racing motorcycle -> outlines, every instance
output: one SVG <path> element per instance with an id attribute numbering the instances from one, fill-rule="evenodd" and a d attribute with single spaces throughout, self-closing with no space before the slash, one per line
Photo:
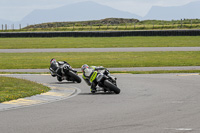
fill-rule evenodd
<path id="1" fill-rule="evenodd" d="M 71 81 L 79 83 L 81 83 L 81 78 L 78 76 L 77 71 L 72 68 L 67 62 L 63 61 L 58 61 L 57 64 L 53 64 L 57 66 L 56 67 L 52 67 L 52 65 L 49 69 L 52 77 L 57 77 L 57 79 L 60 83 L 61 82 L 64 80 Z"/>
<path id="2" fill-rule="evenodd" d="M 111 75 L 110 74 L 108 70 L 106 69 L 99 72 L 99 70 L 96 77 L 96 80 L 98 84 L 96 84 L 100 87 L 97 88 L 97 91 L 112 92 L 116 93 L 114 94 L 118 94 L 120 93 L 120 89 L 117 87 L 117 83 L 116 82 L 117 78 Z"/>

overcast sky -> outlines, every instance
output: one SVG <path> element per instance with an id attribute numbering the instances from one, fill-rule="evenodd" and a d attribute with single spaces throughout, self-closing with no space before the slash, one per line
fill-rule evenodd
<path id="1" fill-rule="evenodd" d="M 186 4 L 195 1 L 200 1 L 198 0 L 0 0 L 0 19 L 2 19 L 14 21 L 19 21 L 28 14 L 32 11 L 36 9 L 48 9 L 55 8 L 66 5 L 79 2 L 86 1 L 92 1 L 100 4 L 105 5 L 124 11 L 130 12 L 140 16 L 144 16 L 149 11 L 152 6 L 177 6 Z"/>

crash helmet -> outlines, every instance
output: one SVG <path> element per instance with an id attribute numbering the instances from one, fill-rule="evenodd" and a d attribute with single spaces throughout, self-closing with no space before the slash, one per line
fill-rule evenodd
<path id="1" fill-rule="evenodd" d="M 87 64 L 84 64 L 84 66 L 83 64 L 81 68 L 82 72 L 84 72 L 85 69 L 89 67 Z"/>
<path id="2" fill-rule="evenodd" d="M 56 59 L 53 58 L 50 60 L 50 64 L 55 63 L 56 63 Z"/>

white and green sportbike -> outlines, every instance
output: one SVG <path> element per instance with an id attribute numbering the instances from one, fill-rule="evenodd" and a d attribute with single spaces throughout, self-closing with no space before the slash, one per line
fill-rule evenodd
<path id="1" fill-rule="evenodd" d="M 106 69 L 99 71 L 95 71 L 93 74 L 93 79 L 92 76 L 90 80 L 96 80 L 98 86 L 96 87 L 96 91 L 102 91 L 111 93 L 114 92 L 115 94 L 119 94 L 120 93 L 120 89 L 117 87 L 117 83 L 116 82 L 117 78 L 111 75 L 107 69 Z"/>

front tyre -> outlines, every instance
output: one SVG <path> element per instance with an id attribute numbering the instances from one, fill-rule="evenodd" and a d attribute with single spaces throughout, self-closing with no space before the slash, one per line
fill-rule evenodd
<path id="1" fill-rule="evenodd" d="M 107 80 L 105 80 L 104 83 L 104 85 L 110 89 L 112 91 L 114 91 L 114 93 L 119 94 L 120 93 L 120 89 L 109 81 Z"/>
<path id="2" fill-rule="evenodd" d="M 57 80 L 60 82 L 62 82 L 62 77 L 57 76 Z"/>
<path id="3" fill-rule="evenodd" d="M 71 71 L 70 70 L 67 74 L 74 79 L 74 81 L 78 82 L 76 83 L 81 83 L 81 78 L 73 72 Z"/>

